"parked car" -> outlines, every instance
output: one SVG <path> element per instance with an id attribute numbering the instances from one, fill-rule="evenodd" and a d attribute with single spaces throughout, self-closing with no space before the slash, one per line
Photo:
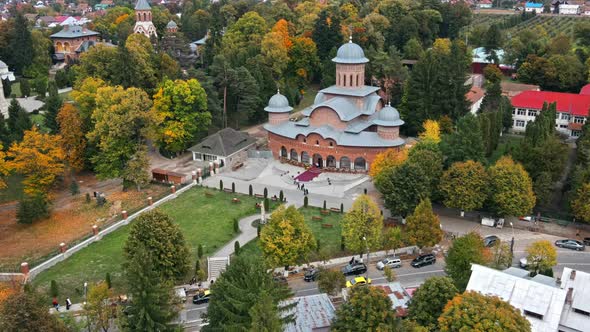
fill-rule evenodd
<path id="1" fill-rule="evenodd" d="M 363 263 L 358 263 L 354 264 L 349 264 L 343 268 L 342 267 L 342 272 L 345 276 L 352 275 L 359 275 L 365 273 L 367 270 L 367 266 Z"/>
<path id="2" fill-rule="evenodd" d="M 565 248 L 579 251 L 583 251 L 585 250 L 585 246 L 583 242 L 572 239 L 564 239 L 560 240 L 557 240 L 555 243 L 556 246 L 561 248 Z"/>
<path id="3" fill-rule="evenodd" d="M 493 235 L 489 235 L 484 238 L 484 246 L 487 247 L 491 247 L 499 243 L 500 243 L 500 239 L 497 236 Z"/>
<path id="4" fill-rule="evenodd" d="M 208 303 L 210 299 L 210 294 L 211 296 L 210 290 L 205 290 L 205 291 L 193 296 L 193 304 L 197 304 Z"/>
<path id="5" fill-rule="evenodd" d="M 585 237 L 583 240 L 584 245 L 590 246 L 590 237 Z"/>
<path id="6" fill-rule="evenodd" d="M 376 266 L 378 270 L 382 270 L 387 266 L 391 268 L 398 268 L 402 266 L 401 259 L 397 257 L 389 257 L 379 261 L 376 265 Z"/>
<path id="7" fill-rule="evenodd" d="M 304 275 L 304 281 L 309 282 L 315 281 L 318 277 L 320 272 L 319 269 L 313 268 L 311 269 L 306 271 Z"/>
<path id="8" fill-rule="evenodd" d="M 358 277 L 356 277 L 353 279 L 346 282 L 346 287 L 349 288 L 355 286 L 360 286 L 370 284 L 372 282 L 370 278 L 366 278 L 362 276 Z"/>
<path id="9" fill-rule="evenodd" d="M 274 281 L 280 284 L 287 284 L 288 282 L 287 278 L 282 275 L 276 275 L 274 276 L 273 277 L 273 281 Z"/>
<path id="10" fill-rule="evenodd" d="M 179 303 L 185 303 L 187 299 L 186 291 L 184 287 L 180 286 L 179 287 L 175 287 L 174 291 L 177 299 Z"/>
<path id="11" fill-rule="evenodd" d="M 524 269 L 527 269 L 528 265 L 528 261 L 526 257 L 524 257 L 520 259 L 519 262 L 520 267 Z"/>
<path id="12" fill-rule="evenodd" d="M 411 263 L 411 267 L 419 268 L 423 266 L 435 264 L 436 263 L 436 259 L 434 254 L 430 253 L 431 254 L 424 254 L 420 255 L 414 259 Z"/>

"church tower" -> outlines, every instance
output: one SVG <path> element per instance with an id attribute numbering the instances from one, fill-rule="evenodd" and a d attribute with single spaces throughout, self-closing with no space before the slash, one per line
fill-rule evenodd
<path id="1" fill-rule="evenodd" d="M 152 22 L 152 15 L 151 8 L 147 0 L 138 0 L 135 7 L 136 17 L 136 23 L 134 29 L 134 33 L 139 33 L 144 35 L 149 38 L 153 35 L 153 36 L 157 37 L 156 28 Z"/>
<path id="2" fill-rule="evenodd" d="M 364 86 L 365 74 L 365 65 L 370 61 L 364 56 L 364 52 L 360 46 L 352 42 L 352 36 L 350 36 L 349 42 L 343 45 L 338 49 L 336 57 L 331 60 L 336 63 L 336 86 L 342 88 L 361 88 Z"/>

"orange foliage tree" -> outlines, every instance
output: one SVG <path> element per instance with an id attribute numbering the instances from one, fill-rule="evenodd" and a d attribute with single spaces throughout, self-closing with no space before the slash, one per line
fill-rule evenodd
<path id="1" fill-rule="evenodd" d="M 65 160 L 69 166 L 71 168 L 76 171 L 82 170 L 84 163 L 84 154 L 86 146 L 86 139 L 83 130 L 83 121 L 77 108 L 72 103 L 65 103 L 59 111 L 57 118 L 60 130 L 62 147 L 65 153 Z"/>
<path id="2" fill-rule="evenodd" d="M 373 178 L 382 173 L 384 170 L 393 168 L 398 166 L 402 164 L 407 160 L 408 156 L 408 149 L 401 149 L 399 152 L 395 149 L 390 149 L 378 154 L 372 164 L 369 171 L 369 175 Z"/>
<path id="3" fill-rule="evenodd" d="M 17 143 L 13 143 L 7 154 L 10 160 L 7 164 L 17 172 L 25 176 L 23 183 L 25 193 L 31 196 L 40 195 L 45 195 L 48 190 L 54 183 L 58 175 L 62 174 L 64 170 L 64 162 L 65 154 L 60 144 L 61 138 L 59 135 L 50 135 L 39 132 L 37 128 L 33 127 L 30 131 L 25 131 L 23 140 Z"/>

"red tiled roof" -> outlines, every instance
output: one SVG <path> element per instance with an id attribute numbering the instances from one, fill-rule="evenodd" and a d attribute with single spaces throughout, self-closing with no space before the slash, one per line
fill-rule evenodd
<path id="1" fill-rule="evenodd" d="M 476 86 L 472 86 L 466 95 L 466 99 L 472 104 L 476 103 L 478 101 L 482 98 L 483 98 L 485 93 L 481 88 Z"/>
<path id="2" fill-rule="evenodd" d="M 590 95 L 581 95 L 577 94 L 543 91 L 525 91 L 513 97 L 511 101 L 513 107 L 519 108 L 542 109 L 543 103 L 545 102 L 550 103 L 557 102 L 557 111 L 579 116 L 588 116 L 590 105 Z"/>
<path id="3" fill-rule="evenodd" d="M 588 84 L 584 86 L 583 85 L 582 89 L 581 89 L 579 94 L 582 95 L 590 95 L 590 84 Z"/>

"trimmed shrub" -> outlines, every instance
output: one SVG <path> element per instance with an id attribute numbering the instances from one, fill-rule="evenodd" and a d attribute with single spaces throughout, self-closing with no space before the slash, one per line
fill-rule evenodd
<path id="1" fill-rule="evenodd" d="M 308 206 L 308 198 L 306 195 L 304 198 L 304 207 L 307 208 Z"/>
<path id="2" fill-rule="evenodd" d="M 249 185 L 249 196 L 252 196 L 253 194 L 253 190 L 252 185 Z"/>

